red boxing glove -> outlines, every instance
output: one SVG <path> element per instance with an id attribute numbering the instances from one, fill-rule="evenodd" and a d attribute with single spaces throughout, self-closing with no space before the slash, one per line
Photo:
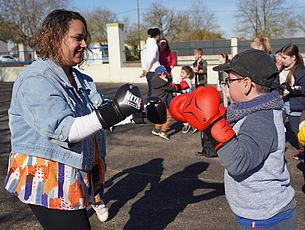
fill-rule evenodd
<path id="1" fill-rule="evenodd" d="M 235 133 L 224 117 L 226 108 L 224 106 L 220 105 L 219 110 L 219 115 L 217 119 L 204 131 L 211 141 L 212 145 L 213 145 L 215 150 L 216 150 L 220 149 L 223 145 L 235 137 Z"/>
<path id="2" fill-rule="evenodd" d="M 205 130 L 208 126 L 210 124 L 213 122 L 214 118 L 219 112 L 220 99 L 220 95 L 214 87 L 208 86 L 206 87 L 200 86 L 191 93 L 186 99 L 184 106 L 182 115 L 185 117 L 189 124 L 201 131 Z"/>
<path id="3" fill-rule="evenodd" d="M 184 80 L 183 79 L 180 83 L 181 89 L 184 90 L 189 88 L 189 84 Z"/>
<path id="4" fill-rule="evenodd" d="M 179 83 L 181 84 L 176 84 L 172 83 L 171 85 L 175 87 L 175 91 L 180 92 L 178 91 L 184 90 L 189 88 L 189 87 L 188 83 L 184 80 L 183 80 Z"/>
<path id="5" fill-rule="evenodd" d="M 181 95 L 174 97 L 171 101 L 169 107 L 170 112 L 173 118 L 178 121 L 181 122 L 185 123 L 186 121 L 182 114 L 182 110 L 187 97 L 189 97 L 189 95 L 187 94 L 181 94 Z"/>
<path id="6" fill-rule="evenodd" d="M 216 89 L 210 86 L 204 87 L 200 86 L 192 93 L 187 97 L 182 110 L 182 115 L 186 120 L 189 124 L 201 131 L 204 131 L 211 141 L 213 145 L 215 150 L 217 150 L 230 140 L 235 137 L 235 133 L 227 122 L 224 117 L 225 110 L 220 104 L 220 96 Z"/>

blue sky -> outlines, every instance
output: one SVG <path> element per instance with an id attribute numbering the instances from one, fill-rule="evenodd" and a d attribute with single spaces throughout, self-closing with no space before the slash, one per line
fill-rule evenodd
<path id="1" fill-rule="evenodd" d="M 137 0 L 86 0 L 88 1 L 81 0 L 74 0 L 69 4 L 72 8 L 81 12 L 91 11 L 98 7 L 107 9 L 117 14 L 119 20 L 125 17 L 129 17 L 131 23 L 137 23 Z M 202 0 L 203 4 L 210 10 L 214 13 L 218 23 L 219 29 L 224 35 L 227 38 L 234 36 L 234 29 L 236 26 L 236 20 L 234 16 L 237 10 L 237 0 Z M 163 0 L 162 3 L 168 8 L 174 10 L 185 10 L 189 8 L 191 1 L 183 0 Z M 295 11 L 299 13 L 303 12 L 305 13 L 305 0 L 288 0 L 289 6 L 293 7 Z M 140 13 L 142 16 L 148 10 L 151 3 L 156 2 L 156 0 L 139 0 L 141 12 Z"/>

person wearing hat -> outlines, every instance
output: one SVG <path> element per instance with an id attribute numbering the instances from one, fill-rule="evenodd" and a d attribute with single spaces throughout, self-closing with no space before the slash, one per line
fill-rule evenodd
<path id="1" fill-rule="evenodd" d="M 152 79 L 152 95 L 158 97 L 165 103 L 167 107 L 169 106 L 169 102 L 168 98 L 170 97 L 172 92 L 180 92 L 189 88 L 189 84 L 184 80 L 183 80 L 178 84 L 174 84 L 170 82 L 169 78 L 169 74 L 166 69 L 162 64 L 155 69 L 155 74 L 153 78 Z M 167 116 L 166 123 L 164 124 L 155 124 L 155 126 L 153 130 L 152 129 L 152 134 L 160 137 L 166 140 L 169 140 L 169 137 L 167 133 L 171 120 L 171 115 L 168 109 L 167 110 Z"/>
<path id="2" fill-rule="evenodd" d="M 226 112 L 220 104 L 220 96 L 216 89 L 210 86 L 198 88 L 186 98 L 177 97 L 172 100 L 170 109 L 172 116 L 188 122 L 199 130 L 206 133 L 218 154 L 221 165 L 225 168 L 224 179 L 226 198 L 235 216 L 239 229 L 297 229 L 297 221 L 295 191 L 290 184 L 290 176 L 284 159 L 285 147 L 285 130 L 282 118 L 283 101 L 278 90 L 273 90 L 279 86 L 277 68 L 271 57 L 263 51 L 250 49 L 236 55 L 230 63 L 213 67 L 214 71 L 224 71 L 228 73 L 228 78 L 227 82 L 233 103 L 228 106 Z"/>
<path id="3" fill-rule="evenodd" d="M 151 82 L 154 75 L 155 70 L 159 65 L 160 67 L 159 56 L 159 49 L 158 42 L 160 41 L 160 37 L 161 31 L 157 28 L 149 28 L 147 32 L 148 36 L 143 51 L 141 55 L 141 60 L 142 72 L 140 76 L 142 79 L 142 77 L 146 77 L 148 85 L 148 88 L 147 97 L 150 97 L 152 92 L 152 87 Z"/>
<path id="4" fill-rule="evenodd" d="M 167 39 L 163 38 L 162 38 L 159 43 L 160 48 L 159 51 L 159 60 L 160 64 L 164 66 L 167 70 L 167 71 L 170 75 L 170 79 L 172 82 L 172 77 L 171 72 L 173 68 L 177 65 L 177 59 L 173 51 L 170 48 Z"/>

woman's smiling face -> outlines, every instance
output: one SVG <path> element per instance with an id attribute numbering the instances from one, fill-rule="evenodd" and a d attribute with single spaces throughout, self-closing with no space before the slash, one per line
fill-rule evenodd
<path id="1" fill-rule="evenodd" d="M 69 24 L 69 30 L 62 40 L 61 49 L 63 60 L 63 65 L 66 66 L 74 66 L 81 63 L 83 61 L 84 53 L 84 52 L 87 48 L 87 33 L 84 24 L 79 20 L 72 20 Z"/>

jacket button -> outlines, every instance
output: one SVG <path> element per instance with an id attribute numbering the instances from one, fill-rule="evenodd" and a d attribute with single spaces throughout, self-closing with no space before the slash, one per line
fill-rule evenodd
<path id="1" fill-rule="evenodd" d="M 64 138 L 63 134 L 60 134 L 59 137 L 61 139 L 63 139 Z"/>
<path id="2" fill-rule="evenodd" d="M 97 103 L 100 101 L 96 100 L 94 102 L 95 104 L 99 104 Z"/>

